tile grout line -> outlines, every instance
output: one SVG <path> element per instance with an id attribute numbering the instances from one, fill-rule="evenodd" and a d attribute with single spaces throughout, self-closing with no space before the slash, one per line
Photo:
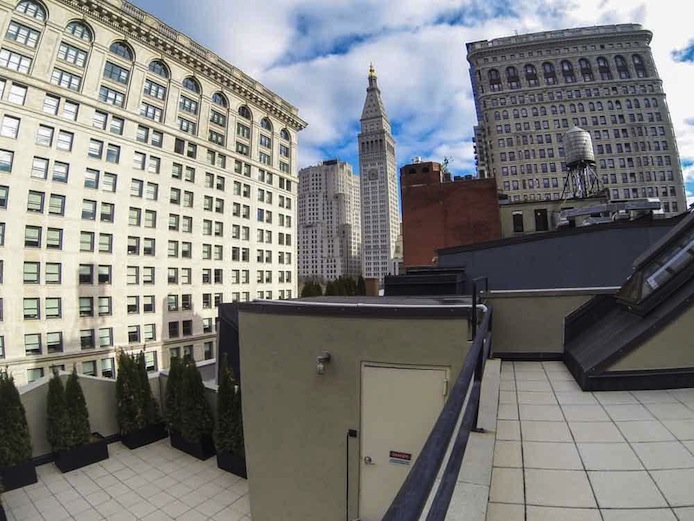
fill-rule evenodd
<path id="1" fill-rule="evenodd" d="M 609 413 L 600 400 L 597 400 L 600 406 L 608 416 L 619 432 L 621 433 L 630 449 L 636 456 L 654 485 L 663 498 L 668 508 L 676 519 L 678 518 L 672 506 L 654 478 L 645 463 L 634 448 L 631 441 L 629 439 Z M 633 398 L 653 416 L 653 418 L 665 428 L 665 425 L 657 418 L 652 413 L 639 399 L 639 398 L 629 391 L 625 391 Z M 640 420 L 634 420 L 637 421 L 642 421 Z M 650 420 L 642 420 L 646 421 Z"/>
<path id="2" fill-rule="evenodd" d="M 523 517 L 524 521 L 528 521 L 527 502 L 527 492 L 525 472 L 525 457 L 523 447 L 523 436 L 521 419 L 520 408 L 520 401 L 516 371 L 516 363 L 511 361 L 513 369 L 514 384 L 516 400 L 516 408 L 518 420 L 519 436 L 519 444 L 521 459 L 521 467 L 523 490 Z"/>
<path id="3" fill-rule="evenodd" d="M 585 475 L 590 487 L 600 519 L 604 521 L 604 517 L 594 488 L 581 453 L 579 449 L 573 432 L 571 428 L 562 406 L 557 397 L 554 385 L 543 363 L 542 364 L 543 370 L 549 382 L 550 387 L 563 417 L 577 453 Z M 593 397 L 593 393 L 589 394 Z"/>

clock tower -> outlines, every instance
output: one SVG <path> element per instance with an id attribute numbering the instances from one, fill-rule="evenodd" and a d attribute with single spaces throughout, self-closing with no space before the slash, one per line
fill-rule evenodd
<path id="1" fill-rule="evenodd" d="M 399 211 L 395 143 L 391 134 L 391 128 L 377 83 L 377 77 L 372 64 L 369 71 L 367 93 L 361 117 L 361 131 L 358 137 L 359 147 L 359 164 L 361 195 L 362 255 L 362 267 L 364 276 L 378 278 L 382 281 L 384 276 L 388 274 L 398 238 L 400 217 Z"/>

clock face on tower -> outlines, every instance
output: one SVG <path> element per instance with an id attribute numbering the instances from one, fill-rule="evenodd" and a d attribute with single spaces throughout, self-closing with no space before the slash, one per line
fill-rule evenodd
<path id="1" fill-rule="evenodd" d="M 374 181 L 378 179 L 378 172 L 376 169 L 372 169 L 368 171 L 368 180 L 370 181 Z"/>

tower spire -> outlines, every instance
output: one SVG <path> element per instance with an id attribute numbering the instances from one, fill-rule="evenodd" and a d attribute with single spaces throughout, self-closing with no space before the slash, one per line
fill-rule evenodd
<path id="1" fill-rule="evenodd" d="M 368 79 L 369 83 L 369 89 L 375 88 L 377 89 L 378 88 L 377 81 L 377 76 L 372 61 L 370 64 Z"/>

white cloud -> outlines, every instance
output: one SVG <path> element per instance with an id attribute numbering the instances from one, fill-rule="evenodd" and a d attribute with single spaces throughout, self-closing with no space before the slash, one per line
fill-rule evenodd
<path id="1" fill-rule="evenodd" d="M 643 1 L 635 4 L 632 0 L 488 0 L 360 0 L 267 0 L 260 2 L 209 0 L 197 3 L 178 1 L 176 15 L 184 18 L 178 28 L 208 46 L 300 108 L 300 115 L 310 124 L 300 135 L 300 165 L 309 165 L 329 156 L 356 159 L 356 137 L 367 81 L 368 63 L 375 62 L 385 103 L 398 143 L 398 162 L 403 165 L 416 155 L 442 160 L 444 155 L 453 158 L 451 169 L 463 171 L 474 167 L 471 137 L 476 120 L 464 43 L 528 32 L 610 23 L 640 23 L 653 32 L 652 51 L 665 89 L 682 159 L 694 162 L 694 107 L 691 103 L 691 87 L 694 83 L 694 64 L 674 62 L 671 52 L 686 47 L 692 38 L 690 17 L 682 16 L 682 2 L 675 0 Z M 464 19 L 466 25 L 448 25 L 445 21 Z M 694 183 L 694 171 L 690 166 L 685 174 Z"/>

